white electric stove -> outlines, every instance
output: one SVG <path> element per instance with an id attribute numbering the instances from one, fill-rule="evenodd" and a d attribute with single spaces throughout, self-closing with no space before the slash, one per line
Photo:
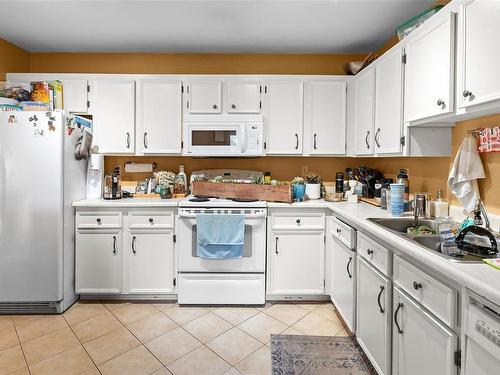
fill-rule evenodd
<path id="1" fill-rule="evenodd" d="M 191 195 L 179 202 L 179 229 L 178 234 L 180 247 L 178 251 L 179 256 L 178 279 L 178 303 L 183 304 L 265 304 L 266 223 L 267 215 L 267 205 L 265 201 L 220 199 L 215 197 L 201 197 Z M 202 214 L 219 215 L 244 215 L 245 219 L 244 248 L 242 257 L 235 259 L 207 259 L 197 256 L 197 216 Z M 202 173 L 210 179 L 216 176 L 223 176 L 228 179 L 244 182 L 253 176 L 259 175 L 263 176 L 261 172 L 251 171 L 223 170 L 196 171 L 192 174 Z"/>

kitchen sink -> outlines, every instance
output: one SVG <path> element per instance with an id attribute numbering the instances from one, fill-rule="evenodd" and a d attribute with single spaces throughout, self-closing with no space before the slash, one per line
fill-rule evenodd
<path id="1" fill-rule="evenodd" d="M 373 222 L 395 233 L 401 237 L 416 244 L 420 245 L 423 251 L 430 251 L 451 261 L 471 263 L 482 263 L 482 257 L 465 252 L 461 252 L 457 254 L 445 254 L 441 252 L 441 241 L 439 235 L 433 234 L 408 234 L 406 229 L 413 226 L 413 218 L 369 218 L 368 220 Z M 436 231 L 437 227 L 436 221 L 431 219 L 419 219 L 418 224 L 419 226 L 424 225 Z"/>
<path id="2" fill-rule="evenodd" d="M 393 231 L 400 233 L 406 234 L 409 227 L 413 227 L 413 218 L 370 218 L 367 219 L 381 226 Z M 428 227 L 436 231 L 437 229 L 436 221 L 429 219 L 418 219 L 418 227 L 423 225 Z"/>

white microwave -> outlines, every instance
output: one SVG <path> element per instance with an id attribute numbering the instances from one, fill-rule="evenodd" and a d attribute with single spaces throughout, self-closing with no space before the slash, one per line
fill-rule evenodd
<path id="1" fill-rule="evenodd" d="M 189 115 L 184 117 L 183 130 L 183 139 L 184 143 L 183 154 L 187 156 L 214 157 L 255 157 L 264 155 L 263 134 L 263 119 L 261 115 L 210 115 L 206 116 L 200 115 Z"/>

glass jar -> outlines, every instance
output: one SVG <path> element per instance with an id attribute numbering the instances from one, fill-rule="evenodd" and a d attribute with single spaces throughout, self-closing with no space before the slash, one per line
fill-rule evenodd
<path id="1" fill-rule="evenodd" d="M 185 177 L 179 174 L 175 177 L 173 184 L 173 194 L 176 195 L 185 195 L 187 191 L 186 187 L 186 183 L 184 178 Z"/>

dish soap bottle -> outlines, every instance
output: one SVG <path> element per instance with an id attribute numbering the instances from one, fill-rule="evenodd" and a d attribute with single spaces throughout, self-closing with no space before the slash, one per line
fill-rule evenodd
<path id="1" fill-rule="evenodd" d="M 409 211 L 409 183 L 408 174 L 406 169 L 400 169 L 400 172 L 397 177 L 396 183 L 405 185 L 403 197 L 404 209 L 404 211 Z"/>
<path id="2" fill-rule="evenodd" d="M 438 189 L 436 195 L 436 199 L 432 202 L 431 207 L 431 216 L 433 216 L 437 218 L 443 217 L 447 217 L 449 214 L 449 205 L 448 201 L 444 200 L 443 195 L 443 191 L 442 189 Z"/>

